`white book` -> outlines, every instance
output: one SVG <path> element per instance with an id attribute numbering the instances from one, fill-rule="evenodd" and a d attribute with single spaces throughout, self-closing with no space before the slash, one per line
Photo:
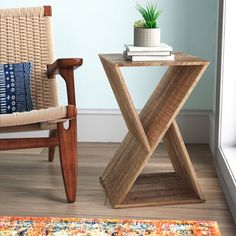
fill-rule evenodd
<path id="1" fill-rule="evenodd" d="M 127 56 L 150 56 L 148 55 L 155 56 L 169 56 L 171 55 L 171 51 L 126 51 Z"/>
<path id="2" fill-rule="evenodd" d="M 175 59 L 175 55 L 173 54 L 169 56 L 129 56 L 125 55 L 126 58 L 132 61 L 170 61 L 168 60 L 173 61 Z"/>
<path id="3" fill-rule="evenodd" d="M 149 51 L 147 52 L 154 51 L 171 51 L 173 50 L 172 47 L 164 43 L 162 43 L 158 46 L 154 47 L 140 47 L 132 45 L 124 44 L 124 45 L 128 52 L 129 51 L 136 52 Z"/>

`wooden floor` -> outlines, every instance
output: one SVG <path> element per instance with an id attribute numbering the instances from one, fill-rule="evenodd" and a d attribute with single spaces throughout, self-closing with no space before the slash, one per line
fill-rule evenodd
<path id="1" fill-rule="evenodd" d="M 65 194 L 60 169 L 58 151 L 54 163 L 47 163 L 47 150 L 29 150 L 25 153 L 21 152 L 14 152 L 10 153 L 0 152 L 0 215 L 15 216 L 46 216 L 69 217 L 92 217 L 134 218 L 177 219 L 200 220 L 213 220 L 218 222 L 223 236 L 228 235 L 236 236 L 236 229 L 234 223 L 214 169 L 212 164 L 210 151 L 207 145 L 188 145 L 187 147 L 206 199 L 206 203 L 151 207 L 147 207 L 123 209 L 111 209 L 109 202 L 104 206 L 105 196 L 103 190 L 98 180 L 108 162 L 113 155 L 119 144 L 83 144 L 79 144 L 79 181 L 77 198 L 77 202 L 73 204 L 67 204 L 65 201 Z M 143 171 L 146 173 L 150 173 L 166 171 L 172 171 L 171 165 L 163 146 L 160 146 Z"/>

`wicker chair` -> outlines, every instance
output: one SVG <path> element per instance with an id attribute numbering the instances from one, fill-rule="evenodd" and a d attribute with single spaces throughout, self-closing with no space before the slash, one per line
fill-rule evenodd
<path id="1" fill-rule="evenodd" d="M 31 90 L 34 110 L 26 112 L 17 112 L 10 114 L 0 114 L 0 132 L 3 133 L 39 130 L 49 130 L 49 137 L 0 139 L 0 150 L 5 150 L 40 147 L 49 147 L 49 161 L 53 161 L 54 157 L 55 147 L 59 146 L 61 166 L 66 194 L 68 202 L 72 203 L 76 200 L 77 180 L 77 128 L 76 119 L 77 113 L 74 86 L 74 77 L 73 70 L 82 65 L 82 58 L 76 58 L 59 59 L 54 62 L 54 49 L 52 37 L 51 6 L 43 6 L 45 7 L 9 9 L 0 9 L 0 63 L 12 63 L 30 61 L 33 65 L 32 71 Z M 66 85 L 68 102 L 68 106 L 59 106 L 55 73 L 59 73 L 65 81 Z M 68 129 L 64 127 L 64 121 L 69 121 Z"/>

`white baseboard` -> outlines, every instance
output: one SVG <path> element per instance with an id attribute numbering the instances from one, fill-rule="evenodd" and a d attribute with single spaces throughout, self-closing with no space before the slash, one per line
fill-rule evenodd
<path id="1" fill-rule="evenodd" d="M 78 118 L 78 136 L 80 142 L 121 142 L 126 134 L 127 130 L 126 125 L 121 114 L 119 110 L 80 110 Z M 181 111 L 177 118 L 177 121 L 179 125 L 181 132 L 186 143 L 203 143 L 210 144 L 210 119 L 211 111 L 199 111 Z"/>
<path id="2" fill-rule="evenodd" d="M 121 142 L 126 134 L 127 133 L 127 129 L 121 113 L 118 109 L 116 110 L 100 110 L 93 109 L 95 110 L 80 109 L 78 117 L 78 138 L 79 142 Z M 212 138 L 213 128 L 213 121 L 211 117 L 211 112 L 209 111 L 193 110 L 195 111 L 181 111 L 178 116 L 177 119 L 181 132 L 186 143 L 202 143 L 209 144 L 211 147 L 213 144 Z M 40 131 L 38 132 L 17 133 L 5 134 L 0 134 L 0 138 L 27 137 L 47 136 L 49 132 L 45 131 Z"/>

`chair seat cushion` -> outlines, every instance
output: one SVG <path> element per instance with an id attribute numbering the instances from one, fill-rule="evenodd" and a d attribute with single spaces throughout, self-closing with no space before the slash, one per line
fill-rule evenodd
<path id="1" fill-rule="evenodd" d="M 23 63 L 5 64 L 0 64 L 0 114 L 3 114 L 17 112 L 29 111 L 33 109 L 31 94 L 30 87 L 30 81 L 31 77 L 32 65 L 30 62 L 21 62 Z"/>
<path id="2" fill-rule="evenodd" d="M 4 114 L 0 115 L 0 127 L 5 127 L 23 125 L 37 123 L 55 121 L 53 120 L 63 119 L 67 117 L 67 107 L 65 106 L 58 106 L 56 107 L 52 107 L 45 109 L 26 111 L 28 112 L 17 112 L 10 114 Z"/>

